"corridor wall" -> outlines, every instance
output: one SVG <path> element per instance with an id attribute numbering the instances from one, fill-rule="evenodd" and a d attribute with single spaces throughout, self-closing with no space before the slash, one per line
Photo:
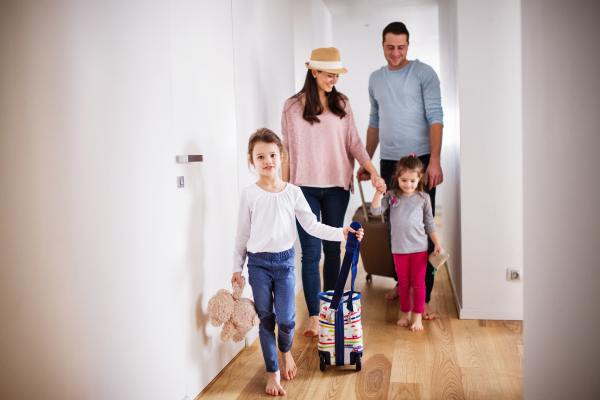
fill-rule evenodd
<path id="1" fill-rule="evenodd" d="M 461 269 L 462 279 L 460 319 L 523 319 L 523 282 L 507 282 L 507 268 L 523 268 L 523 165 L 520 0 L 511 0 L 502 2 L 459 0 L 457 4 L 457 49 L 460 110 L 460 199 L 462 263 Z"/>
<path id="2" fill-rule="evenodd" d="M 237 177 L 237 150 L 231 10 L 230 2 L 140 1 L 5 1 L 0 4 L 0 183 L 0 311 L 4 319 L 0 327 L 0 399 L 193 399 L 233 357 L 243 344 L 221 343 L 218 329 L 209 325 L 205 307 L 214 290 L 229 284 L 232 240 L 235 228 L 238 192 Z M 175 164 L 176 154 L 203 154 L 203 163 Z M 185 176 L 185 189 L 176 189 L 176 176 Z"/>
<path id="3" fill-rule="evenodd" d="M 523 64 L 524 230 L 524 260 L 528 275 L 525 283 L 524 364 L 524 396 L 525 400 L 596 399 L 600 390 L 600 347 L 598 343 L 600 320 L 596 316 L 600 310 L 600 246 L 600 208 L 597 201 L 600 196 L 600 135 L 596 132 L 600 121 L 600 77 L 596 67 L 600 62 L 600 50 L 596 44 L 600 33 L 600 3 L 594 1 L 522 0 Z"/>

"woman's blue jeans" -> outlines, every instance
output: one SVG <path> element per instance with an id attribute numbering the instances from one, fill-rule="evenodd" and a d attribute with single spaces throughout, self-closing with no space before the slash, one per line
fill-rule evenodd
<path id="1" fill-rule="evenodd" d="M 308 234 L 297 221 L 298 232 L 302 251 L 302 275 L 304 294 L 310 316 L 319 316 L 319 301 L 317 296 L 320 291 L 334 290 L 338 277 L 341 263 L 340 252 L 341 243 L 318 239 Z M 320 222 L 333 227 L 342 227 L 350 196 L 350 192 L 341 187 L 323 188 L 306 187 L 300 186 L 302 191 L 312 211 Z M 321 241 L 323 246 L 324 259 L 323 276 L 323 290 L 321 290 L 321 282 L 319 270 L 319 265 L 321 254 Z"/>

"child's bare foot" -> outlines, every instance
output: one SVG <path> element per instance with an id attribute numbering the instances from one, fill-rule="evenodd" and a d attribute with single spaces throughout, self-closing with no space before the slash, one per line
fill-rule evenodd
<path id="1" fill-rule="evenodd" d="M 393 300 L 399 297 L 398 286 L 397 284 L 396 286 L 385 294 L 385 299 L 388 300 Z"/>
<path id="2" fill-rule="evenodd" d="M 311 337 L 318 336 L 319 332 L 318 327 L 319 329 L 319 316 L 311 316 L 309 319 L 309 327 L 304 331 L 302 335 L 306 337 Z"/>
<path id="3" fill-rule="evenodd" d="M 284 379 L 289 380 L 293 379 L 296 375 L 297 369 L 295 362 L 292 356 L 290 351 L 285 353 L 281 353 L 283 375 Z"/>
<path id="4" fill-rule="evenodd" d="M 278 371 L 272 373 L 268 372 L 268 380 L 266 388 L 266 393 L 275 396 L 287 394 L 280 384 L 280 372 Z"/>
<path id="5" fill-rule="evenodd" d="M 431 308 L 428 303 L 425 303 L 425 312 L 423 315 L 423 319 L 427 320 L 431 320 L 436 318 L 436 314 Z"/>
<path id="6" fill-rule="evenodd" d="M 422 323 L 422 314 L 418 314 L 416 313 L 412 315 L 415 317 L 411 326 L 411 331 L 421 331 L 424 329 Z"/>
<path id="7" fill-rule="evenodd" d="M 397 325 L 401 326 L 406 327 L 409 325 L 411 317 L 411 312 L 407 312 L 409 313 L 402 313 L 402 317 L 401 318 L 397 323 Z"/>

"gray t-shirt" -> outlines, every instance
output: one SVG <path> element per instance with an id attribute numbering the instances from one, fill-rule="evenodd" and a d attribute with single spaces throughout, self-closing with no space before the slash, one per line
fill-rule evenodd
<path id="1" fill-rule="evenodd" d="M 435 123 L 443 124 L 443 116 L 441 100 L 440 82 L 436 73 L 429 65 L 422 63 L 418 60 L 414 60 L 400 70 L 390 71 L 386 65 L 371 74 L 369 82 L 369 95 L 371 107 L 369 126 L 379 129 L 380 151 L 380 158 L 386 160 L 397 160 L 412 153 L 418 156 L 430 154 L 430 126 Z"/>
<path id="2" fill-rule="evenodd" d="M 394 198 L 390 191 L 382 198 L 380 207 L 376 208 L 371 206 L 371 212 L 375 215 L 380 215 L 390 207 L 391 238 L 392 248 L 392 253 L 401 254 L 406 254 L 427 251 L 428 247 L 427 235 L 432 232 L 436 231 L 435 223 L 433 218 L 430 198 L 428 194 L 423 192 L 417 192 L 411 196 L 402 195 L 398 198 Z"/>

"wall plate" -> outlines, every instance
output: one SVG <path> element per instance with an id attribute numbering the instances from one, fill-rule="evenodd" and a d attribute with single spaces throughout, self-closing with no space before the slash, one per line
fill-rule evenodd
<path id="1" fill-rule="evenodd" d="M 520 269 L 509 268 L 508 270 L 507 268 L 507 280 L 513 282 L 522 282 L 523 280 L 523 271 L 524 270 Z"/>
<path id="2" fill-rule="evenodd" d="M 184 188 L 184 177 L 182 176 L 178 176 L 177 179 L 177 188 Z"/>

